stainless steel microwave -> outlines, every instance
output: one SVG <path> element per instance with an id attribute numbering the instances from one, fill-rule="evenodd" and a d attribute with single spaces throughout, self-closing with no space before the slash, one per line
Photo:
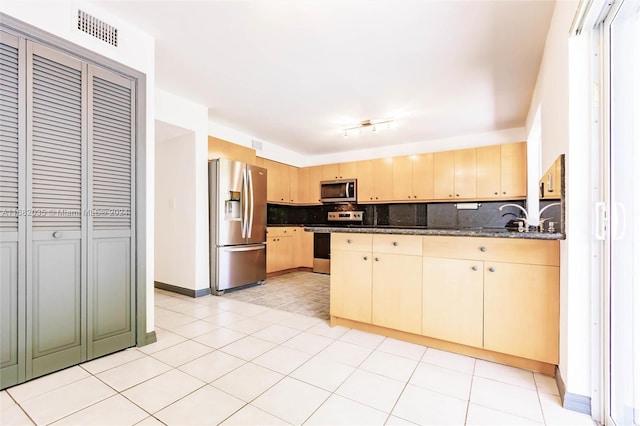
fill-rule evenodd
<path id="1" fill-rule="evenodd" d="M 357 188 L 357 179 L 341 179 L 337 180 L 320 181 L 320 201 L 324 203 L 355 202 L 357 201 L 357 196 L 356 192 Z"/>

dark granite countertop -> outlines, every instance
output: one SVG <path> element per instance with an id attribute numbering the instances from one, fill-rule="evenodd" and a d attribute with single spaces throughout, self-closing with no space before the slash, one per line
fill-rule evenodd
<path id="1" fill-rule="evenodd" d="M 565 239 L 565 235 L 561 233 L 523 232 L 512 231 L 505 228 L 479 228 L 457 229 L 438 229 L 423 227 L 374 226 L 326 226 L 304 226 L 304 230 L 308 232 L 331 233 L 360 233 L 383 234 L 418 235 L 453 236 L 507 238 L 531 239 L 560 240 Z"/>

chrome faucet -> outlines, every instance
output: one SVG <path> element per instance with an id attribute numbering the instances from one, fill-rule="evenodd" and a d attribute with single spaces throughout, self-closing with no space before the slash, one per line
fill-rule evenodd
<path id="1" fill-rule="evenodd" d="M 524 218 L 522 218 L 523 226 L 523 231 L 525 232 L 529 232 L 529 224 L 528 213 L 526 209 L 519 205 L 517 204 L 509 203 L 503 205 L 499 207 L 499 210 L 502 211 L 504 207 L 509 207 L 507 206 L 515 207 L 519 209 L 523 212 L 524 216 Z"/>
<path id="2" fill-rule="evenodd" d="M 539 223 L 540 229 L 542 232 L 544 224 L 544 223 L 549 220 L 551 219 L 549 218 L 542 218 L 542 213 L 547 209 L 554 206 L 559 206 L 562 204 L 559 202 L 555 202 L 546 206 L 539 210 Z M 553 224 L 555 223 L 550 221 L 549 226 L 549 232 L 553 232 L 555 230 Z"/>

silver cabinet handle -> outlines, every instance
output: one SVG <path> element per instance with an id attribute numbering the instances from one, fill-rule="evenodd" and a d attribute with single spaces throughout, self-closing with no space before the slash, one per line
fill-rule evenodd
<path id="1" fill-rule="evenodd" d="M 474 267 L 473 265 L 471 269 L 474 271 L 477 271 L 478 269 L 478 267 L 474 265 Z"/>
<path id="2" fill-rule="evenodd" d="M 480 246 L 480 251 L 482 252 L 486 252 L 487 250 L 487 248 L 483 246 L 481 248 Z"/>
<path id="3" fill-rule="evenodd" d="M 398 242 L 394 241 L 393 244 L 393 246 L 398 246 Z"/>
<path id="4" fill-rule="evenodd" d="M 351 238 L 350 240 L 349 238 L 347 241 L 348 244 L 351 244 L 352 242 Z"/>
<path id="5" fill-rule="evenodd" d="M 52 235 L 54 239 L 55 237 L 56 239 L 61 237 L 62 235 L 62 233 L 58 231 L 54 231 Z"/>
<path id="6" fill-rule="evenodd" d="M 495 268 L 494 267 L 490 267 L 489 270 L 491 272 L 495 272 Z"/>

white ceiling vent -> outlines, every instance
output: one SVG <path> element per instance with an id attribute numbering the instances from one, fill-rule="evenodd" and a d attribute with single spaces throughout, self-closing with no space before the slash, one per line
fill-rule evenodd
<path id="1" fill-rule="evenodd" d="M 117 47 L 118 43 L 118 30 L 114 27 L 82 10 L 78 10 L 77 21 L 77 26 L 78 30 L 82 31 L 113 46 Z"/>

